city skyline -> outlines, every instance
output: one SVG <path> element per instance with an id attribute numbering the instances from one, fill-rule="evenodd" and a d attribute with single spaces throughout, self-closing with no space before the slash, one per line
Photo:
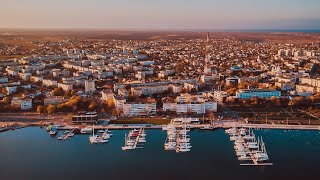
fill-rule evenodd
<path id="1" fill-rule="evenodd" d="M 149 1 L 143 0 L 131 1 L 127 0 L 113 1 L 105 1 L 97 0 L 91 1 L 79 0 L 77 1 L 71 0 L 67 2 L 60 0 L 54 1 L 48 1 L 32 0 L 27 2 L 20 0 L 3 0 L 0 10 L 0 28 L 92 28 L 115 29 L 307 29 L 320 29 L 320 13 L 318 13 L 319 1 L 311 0 L 304 1 L 294 0 L 291 1 L 287 0 L 280 1 L 273 0 L 266 2 L 261 1 L 245 0 L 241 1 L 229 0 L 221 2 L 216 0 L 212 1 L 201 0 L 197 1 L 185 1 L 177 0 L 173 2 L 167 0 L 161 1 Z"/>

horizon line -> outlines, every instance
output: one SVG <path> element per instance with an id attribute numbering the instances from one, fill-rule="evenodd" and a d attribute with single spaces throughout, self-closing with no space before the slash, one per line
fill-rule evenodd
<path id="1" fill-rule="evenodd" d="M 0 30 L 58 30 L 56 31 L 63 30 L 88 30 L 93 31 L 97 30 L 114 31 L 167 31 L 173 31 L 204 32 L 208 31 L 211 32 L 320 32 L 320 29 L 312 29 L 308 28 L 304 29 L 296 28 L 215 28 L 211 29 L 211 28 L 162 28 L 107 28 L 85 27 L 47 27 L 49 28 L 43 27 L 34 27 L 36 28 L 28 27 L 10 27 L 8 28 L 4 27 L 0 27 Z"/>

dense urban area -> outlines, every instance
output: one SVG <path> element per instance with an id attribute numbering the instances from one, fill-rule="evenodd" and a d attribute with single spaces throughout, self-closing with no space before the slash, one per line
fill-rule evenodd
<path id="1" fill-rule="evenodd" d="M 102 119 L 111 119 L 113 123 L 140 123 L 163 124 L 168 123 L 172 117 L 195 117 L 204 120 L 233 120 L 259 123 L 298 124 L 320 124 L 320 43 L 319 34 L 295 33 L 284 33 L 280 34 L 264 33 L 253 35 L 241 33 L 172 32 L 154 33 L 140 32 L 131 39 L 123 31 L 123 35 L 109 33 L 108 38 L 92 37 L 83 37 L 75 32 L 61 33 L 36 38 L 36 33 L 29 35 L 25 32 L 3 32 L 0 36 L 0 118 L 2 122 L 43 121 L 50 119 L 73 124 L 95 123 Z"/>

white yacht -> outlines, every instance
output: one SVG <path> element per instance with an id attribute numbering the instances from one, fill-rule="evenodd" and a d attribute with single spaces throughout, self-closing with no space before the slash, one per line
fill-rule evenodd
<path id="1" fill-rule="evenodd" d="M 238 157 L 238 160 L 244 161 L 249 160 L 251 160 L 250 156 L 244 155 L 242 155 Z"/>
<path id="2" fill-rule="evenodd" d="M 92 132 L 92 128 L 83 128 L 80 130 L 81 134 L 88 134 Z"/>

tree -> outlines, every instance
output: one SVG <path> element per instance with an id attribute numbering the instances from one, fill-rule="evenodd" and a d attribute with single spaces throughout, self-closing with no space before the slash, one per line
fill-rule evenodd
<path id="1" fill-rule="evenodd" d="M 16 92 L 19 93 L 21 93 L 25 91 L 25 88 L 20 86 L 18 87 L 17 88 Z"/>
<path id="2" fill-rule="evenodd" d="M 8 92 L 6 88 L 4 88 L 6 87 L 2 88 L 2 93 L 6 95 L 8 94 Z"/>
<path id="3" fill-rule="evenodd" d="M 67 98 L 71 97 L 71 93 L 72 95 L 71 90 L 69 90 L 67 91 L 66 92 L 64 95 L 65 98 Z"/>
<path id="4" fill-rule="evenodd" d="M 63 96 L 64 94 L 64 92 L 62 88 L 53 88 L 55 89 L 51 91 L 51 95 L 56 96 Z"/>
<path id="5" fill-rule="evenodd" d="M 111 112 L 112 116 L 119 116 L 121 112 L 119 112 L 121 111 L 115 108 L 114 109 L 113 108 Z"/>
<path id="6" fill-rule="evenodd" d="M 97 108 L 97 104 L 95 102 L 91 102 L 89 106 L 88 107 L 88 108 L 90 111 L 98 109 Z"/>
<path id="7" fill-rule="evenodd" d="M 281 104 L 280 99 L 274 96 L 273 95 L 270 99 L 271 103 L 276 106 L 280 106 Z"/>
<path id="8" fill-rule="evenodd" d="M 107 101 L 107 106 L 109 109 L 113 109 L 115 106 L 115 104 L 112 98 L 108 98 Z"/>
<path id="9" fill-rule="evenodd" d="M 44 106 L 42 105 L 38 105 L 37 108 L 37 113 L 40 114 L 44 112 Z"/>
<path id="10" fill-rule="evenodd" d="M 53 114 L 56 110 L 56 109 L 54 105 L 49 105 L 47 108 L 47 110 L 49 114 Z"/>
<path id="11" fill-rule="evenodd" d="M 3 102 L 8 103 L 10 103 L 12 99 L 11 97 L 5 97 L 3 100 Z"/>
<path id="12" fill-rule="evenodd" d="M 214 115 L 213 111 L 209 111 L 208 116 L 211 123 L 214 119 Z"/>

